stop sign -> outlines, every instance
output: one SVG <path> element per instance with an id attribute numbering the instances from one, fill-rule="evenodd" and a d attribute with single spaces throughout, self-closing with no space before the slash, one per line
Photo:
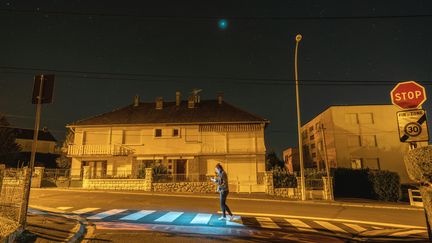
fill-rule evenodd
<path id="1" fill-rule="evenodd" d="M 418 107 L 423 104 L 426 100 L 426 92 L 424 87 L 414 81 L 408 81 L 406 82 L 402 82 L 397 84 L 391 92 L 391 99 L 393 104 L 398 106 L 403 109 L 414 109 Z"/>

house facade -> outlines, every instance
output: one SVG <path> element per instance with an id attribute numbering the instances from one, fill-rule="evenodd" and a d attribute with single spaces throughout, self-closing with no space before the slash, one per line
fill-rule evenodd
<path id="1" fill-rule="evenodd" d="M 72 159 L 72 178 L 82 178 L 82 166 L 89 166 L 91 178 L 140 178 L 145 168 L 157 165 L 165 169 L 166 174 L 177 175 L 189 181 L 199 181 L 215 174 L 215 165 L 220 162 L 229 175 L 230 187 L 245 186 L 253 187 L 256 191 L 265 190 L 261 187 L 263 174 L 265 170 L 265 149 L 264 130 L 269 121 L 227 103 L 219 96 L 214 100 L 202 100 L 196 95 L 192 96 L 186 101 L 182 101 L 178 91 L 174 102 L 164 102 L 162 98 L 157 98 L 155 102 L 142 102 L 136 97 L 133 104 L 116 110 L 72 123 L 66 126 L 74 133 L 73 144 L 69 145 L 68 154 Z"/>
<path id="2" fill-rule="evenodd" d="M 303 126 L 302 127 L 302 139 L 305 161 L 311 161 L 319 169 L 325 169 L 325 162 L 327 158 L 331 167 L 341 167 L 358 169 L 363 168 L 386 170 L 397 172 L 400 176 L 402 183 L 410 183 L 405 167 L 403 159 L 409 148 L 408 144 L 400 142 L 396 116 L 396 112 L 400 110 L 395 105 L 356 105 L 354 106 L 331 106 Z M 427 143 L 419 143 L 419 146 L 427 145 Z"/>

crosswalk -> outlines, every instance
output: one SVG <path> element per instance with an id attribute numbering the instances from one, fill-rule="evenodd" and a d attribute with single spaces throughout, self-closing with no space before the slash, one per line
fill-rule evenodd
<path id="1" fill-rule="evenodd" d="M 383 227 L 361 224 L 338 222 L 334 221 L 312 220 L 289 218 L 241 216 L 235 216 L 234 220 L 221 221 L 217 219 L 221 216 L 216 214 L 186 212 L 174 211 L 162 211 L 147 209 L 142 210 L 130 209 L 104 209 L 93 207 L 76 209 L 68 206 L 56 207 L 65 212 L 80 215 L 89 220 L 103 222 L 122 222 L 142 224 L 163 224 L 199 226 L 205 226 L 248 227 L 282 231 L 291 230 L 313 233 L 330 232 L 337 234 L 359 235 L 365 232 L 369 232 L 383 229 Z M 419 229 L 405 229 L 388 234 L 393 237 L 404 237 L 416 235 L 424 235 L 427 231 Z"/>

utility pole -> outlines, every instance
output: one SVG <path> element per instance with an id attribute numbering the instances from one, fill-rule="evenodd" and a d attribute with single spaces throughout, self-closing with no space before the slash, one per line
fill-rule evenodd
<path id="1" fill-rule="evenodd" d="M 320 128 L 322 136 L 323 147 L 325 159 L 326 170 L 327 178 L 327 182 L 329 198 L 327 199 L 334 200 L 333 195 L 333 189 L 332 184 L 330 178 L 330 164 L 328 159 L 328 155 L 327 151 L 325 133 L 325 129 L 324 124 L 321 124 Z"/>
<path id="2" fill-rule="evenodd" d="M 300 166 L 301 189 L 301 200 L 306 200 L 306 196 L 305 179 L 304 170 L 303 151 L 302 145 L 301 126 L 300 108 L 299 95 L 299 89 L 298 84 L 299 86 L 298 75 L 298 65 L 297 61 L 298 57 L 298 45 L 302 38 L 302 34 L 297 34 L 296 36 L 295 59 L 295 70 L 296 92 L 296 97 L 297 117 L 298 139 L 299 154 Z"/>

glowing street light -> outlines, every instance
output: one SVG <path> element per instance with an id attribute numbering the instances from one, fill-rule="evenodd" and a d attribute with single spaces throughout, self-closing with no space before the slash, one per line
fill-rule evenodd
<path id="1" fill-rule="evenodd" d="M 228 26 L 228 21 L 226 19 L 222 19 L 218 21 L 218 27 L 223 30 L 225 30 Z"/>
<path id="2" fill-rule="evenodd" d="M 297 117 L 298 139 L 299 153 L 300 167 L 301 189 L 301 200 L 306 200 L 305 180 L 304 171 L 303 150 L 302 145 L 301 126 L 299 97 L 298 80 L 298 66 L 297 62 L 298 56 L 298 45 L 302 38 L 302 34 L 297 34 L 296 36 L 295 59 L 295 70 L 296 92 L 296 97 L 297 113 Z"/>

